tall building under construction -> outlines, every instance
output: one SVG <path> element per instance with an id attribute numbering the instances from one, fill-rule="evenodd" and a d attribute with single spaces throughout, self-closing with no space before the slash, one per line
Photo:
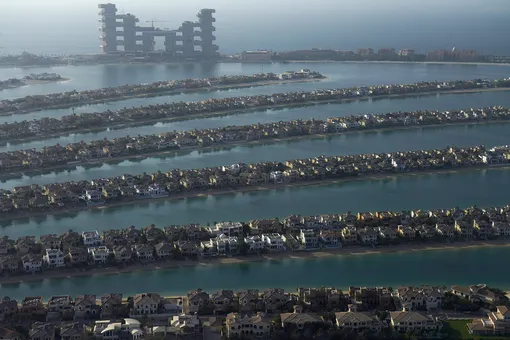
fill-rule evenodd
<path id="1" fill-rule="evenodd" d="M 100 36 L 102 52 L 108 54 L 126 54 L 143 56 L 157 53 L 180 59 L 194 58 L 199 59 L 214 59 L 218 54 L 218 46 L 214 44 L 215 38 L 214 33 L 215 29 L 213 25 L 215 9 L 201 9 L 197 15 L 198 21 L 194 22 L 188 21 L 183 22 L 179 28 L 174 30 L 162 29 L 154 27 L 154 21 L 151 26 L 138 26 L 139 19 L 131 14 L 118 14 L 115 4 L 98 4 L 100 19 Z M 155 41 L 156 37 L 164 38 L 164 51 L 155 51 Z"/>

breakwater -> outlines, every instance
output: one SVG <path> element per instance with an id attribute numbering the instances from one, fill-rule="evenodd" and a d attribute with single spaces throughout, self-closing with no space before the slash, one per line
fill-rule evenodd
<path id="1" fill-rule="evenodd" d="M 498 122 L 510 120 L 510 109 L 502 107 L 488 107 L 486 108 L 443 111 L 429 110 L 410 112 L 399 112 L 380 114 L 370 114 L 355 116 L 334 117 L 323 120 L 319 119 L 284 121 L 276 123 L 256 124 L 241 126 L 228 126 L 220 128 L 188 131 L 175 131 L 153 135 L 107 139 L 69 144 L 66 146 L 56 145 L 45 147 L 41 150 L 24 150 L 0 153 L 0 173 L 17 173 L 24 171 L 46 170 L 111 161 L 157 155 L 172 150 L 197 150 L 210 147 L 236 145 L 257 141 L 283 140 L 303 136 L 316 136 L 354 131 L 367 131 L 381 129 L 388 130 L 402 128 L 436 126 L 456 124 Z"/>
<path id="2" fill-rule="evenodd" d="M 263 73 L 251 75 L 225 76 L 200 79 L 192 79 L 161 81 L 148 84 L 125 85 L 94 90 L 79 91 L 73 91 L 36 96 L 30 96 L 9 100 L 0 101 L 0 115 L 19 114 L 50 108 L 54 109 L 71 107 L 77 105 L 83 105 L 122 100 L 140 97 L 151 97 L 183 92 L 218 89 L 225 89 L 257 85 L 267 85 L 275 83 L 300 80 L 321 79 L 326 78 L 319 73 L 306 70 L 296 72 L 292 71 L 281 74 L 269 73 Z M 23 78 L 29 80 L 41 80 L 37 76 L 32 78 Z"/>
<path id="3" fill-rule="evenodd" d="M 398 152 L 383 154 L 370 154 L 347 156 L 322 156 L 306 159 L 291 160 L 284 162 L 262 162 L 254 164 L 246 164 L 242 163 L 208 168 L 184 170 L 172 169 L 165 173 L 161 171 L 151 174 L 144 173 L 136 175 L 126 174 L 120 176 L 89 181 L 70 182 L 47 184 L 43 187 L 36 185 L 15 188 L 12 192 L 4 191 L 0 201 L 0 209 L 6 217 L 22 214 L 53 212 L 61 210 L 85 208 L 90 205 L 107 204 L 132 203 L 140 200 L 183 195 L 187 197 L 207 192 L 212 194 L 216 191 L 232 190 L 232 192 L 253 190 L 263 187 L 274 188 L 325 183 L 336 180 L 349 180 L 367 176 L 453 169 L 472 168 L 506 165 L 508 161 L 509 147 L 497 147 L 487 150 L 482 146 L 467 148 L 455 148 L 449 147 L 445 149 Z"/>
<path id="4" fill-rule="evenodd" d="M 141 125 L 162 121 L 194 118 L 215 115 L 221 115 L 268 108 L 278 108 L 334 102 L 351 99 L 374 98 L 380 98 L 386 96 L 400 96 L 433 93 L 444 93 L 485 90 L 492 88 L 503 89 L 510 88 L 510 78 L 491 81 L 476 80 L 466 81 L 436 82 L 425 82 L 401 85 L 385 85 L 327 90 L 316 90 L 308 92 L 297 92 L 215 99 L 197 102 L 182 102 L 123 109 L 115 111 L 67 115 L 57 119 L 48 117 L 37 120 L 7 123 L 0 128 L 0 140 L 9 141 L 39 139 L 73 132 L 96 131 L 111 127 L 117 128 Z"/>

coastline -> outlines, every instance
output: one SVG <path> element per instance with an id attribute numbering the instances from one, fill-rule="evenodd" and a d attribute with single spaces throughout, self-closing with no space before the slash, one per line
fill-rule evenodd
<path id="1" fill-rule="evenodd" d="M 7 88 L 0 88 L 0 91 L 6 90 L 10 90 L 19 88 L 32 85 L 38 85 L 54 83 L 65 82 L 71 80 L 70 78 L 61 77 L 61 78 L 53 80 L 39 80 L 25 79 L 21 79 L 22 83 L 18 85 L 14 86 L 11 86 Z M 1 116 L 5 115 L 0 113 L 0 117 Z M 13 114 L 8 114 L 11 115 Z"/>
<path id="2" fill-rule="evenodd" d="M 380 180 L 398 177 L 457 173 L 465 171 L 500 169 L 510 169 L 510 163 L 495 166 L 483 165 L 457 168 L 432 170 L 430 169 L 404 173 L 383 173 L 346 177 L 338 179 L 334 179 L 296 182 L 284 184 L 269 184 L 237 188 L 204 190 L 205 191 L 188 192 L 148 199 L 133 199 L 96 206 L 81 206 L 64 209 L 56 211 L 47 211 L 9 216 L 4 216 L 0 217 L 0 222 L 11 221 L 42 216 L 55 216 L 92 209 L 106 209 L 143 203 L 147 204 L 160 201 L 169 201 L 200 197 L 219 196 L 233 194 L 240 194 L 263 191 L 276 190 L 281 190 L 298 187 L 316 187 L 341 184 L 349 182 L 354 182 L 374 180 Z"/>
<path id="3" fill-rule="evenodd" d="M 363 133 L 367 133 L 388 132 L 406 130 L 415 130 L 425 128 L 432 128 L 458 126 L 476 126 L 481 125 L 504 124 L 510 123 L 510 119 L 497 119 L 499 120 L 479 121 L 472 121 L 468 122 L 462 121 L 440 124 L 418 125 L 410 125 L 381 127 L 373 129 L 369 128 L 362 128 L 354 130 L 349 130 L 341 132 L 322 133 L 278 138 L 254 140 L 250 141 L 245 140 L 232 142 L 204 147 L 185 147 L 178 149 L 163 151 L 158 151 L 135 155 L 126 155 L 117 157 L 101 158 L 95 160 L 69 164 L 65 164 L 36 169 L 26 169 L 27 171 L 20 170 L 9 172 L 0 172 L 0 180 L 6 180 L 36 175 L 49 171 L 62 170 L 72 170 L 79 166 L 85 167 L 93 165 L 114 164 L 124 161 L 137 160 L 144 160 L 153 157 L 186 154 L 194 151 L 227 150 L 237 147 L 245 147 L 269 144 L 273 144 L 310 139 L 320 139 L 348 134 Z M 12 176 L 20 175 L 16 177 Z"/>
<path id="4" fill-rule="evenodd" d="M 491 247 L 506 247 L 510 246 L 510 240 L 490 240 L 486 241 L 469 241 L 449 243 L 433 242 L 425 242 L 418 244 L 405 244 L 376 248 L 372 248 L 360 246 L 351 246 L 343 248 L 331 248 L 314 251 L 303 251 L 297 252 L 289 251 L 278 253 L 271 253 L 260 255 L 252 255 L 221 258 L 214 258 L 200 259 L 196 261 L 188 260 L 180 261 L 172 260 L 152 262 L 146 265 L 138 264 L 122 268 L 110 267 L 87 270 L 71 269 L 65 269 L 46 272 L 35 274 L 29 274 L 17 276 L 0 278 L 0 285 L 9 285 L 43 281 L 52 279 L 75 278 L 86 276 L 92 276 L 113 275 L 170 269 L 182 268 L 198 266 L 211 266 L 241 264 L 246 264 L 265 261 L 306 260 L 342 256 L 354 256 L 377 255 L 396 253 L 404 253 L 428 251 L 460 250 L 465 249 L 477 249 Z"/>
<path id="5" fill-rule="evenodd" d="M 449 61 L 382 61 L 371 61 L 367 60 L 363 61 L 350 60 L 352 61 L 330 60 L 274 60 L 273 63 L 331 63 L 341 63 L 364 64 L 421 64 L 428 65 L 426 64 L 435 65 L 459 65 L 482 66 L 488 65 L 501 66 L 510 66 L 510 63 L 504 63 L 482 62 L 471 62 Z"/>
<path id="6" fill-rule="evenodd" d="M 39 108 L 30 109 L 19 111 L 0 112 L 0 116 L 6 116 L 19 115 L 46 110 L 51 110 L 68 108 L 107 103 L 121 101 L 138 98 L 147 98 L 183 94 L 190 93 L 209 92 L 256 87 L 294 83 L 318 82 L 326 79 L 329 77 L 324 76 L 320 78 L 301 79 L 279 80 L 270 81 L 270 80 L 248 83 L 219 85 L 208 87 L 204 87 L 185 89 L 178 89 L 165 91 L 154 93 L 150 93 L 131 95 L 107 99 L 89 100 L 73 103 L 66 103 Z M 45 84 L 46 82 L 34 80 L 33 83 L 25 84 L 26 85 Z M 63 79 L 48 82 L 57 82 L 71 80 L 67 78 L 61 78 Z"/>
<path id="7" fill-rule="evenodd" d="M 135 122 L 115 124 L 102 127 L 87 128 L 83 129 L 82 128 L 35 136 L 17 138 L 0 140 L 0 145 L 5 145 L 9 143 L 19 144 L 24 142 L 40 140 L 64 136 L 68 136 L 71 134 L 80 134 L 97 132 L 101 132 L 108 129 L 118 130 L 131 127 L 145 126 L 157 123 L 164 123 L 226 116 L 242 114 L 246 114 L 258 111 L 303 107 L 332 104 L 337 104 L 361 100 L 371 100 L 413 97 L 411 96 L 419 97 L 435 95 L 466 94 L 472 93 L 495 92 L 505 92 L 510 91 L 510 87 L 501 87 L 497 88 L 484 88 L 428 92 L 418 93 L 397 94 L 374 96 L 367 96 L 319 101 L 312 101 L 286 104 L 268 105 L 239 109 L 226 110 L 214 112 L 193 114 L 189 115 L 163 118 L 157 118 Z"/>

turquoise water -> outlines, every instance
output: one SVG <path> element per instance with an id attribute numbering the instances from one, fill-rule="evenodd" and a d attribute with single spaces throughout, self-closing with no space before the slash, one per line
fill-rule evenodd
<path id="1" fill-rule="evenodd" d="M 510 92 L 483 92 L 485 93 L 462 94 L 447 94 L 413 98 L 366 100 L 350 102 L 339 104 L 330 104 L 299 108 L 276 110 L 266 110 L 236 115 L 221 117 L 199 119 L 167 123 L 159 123 L 152 125 L 90 133 L 76 134 L 41 140 L 0 146 L 0 151 L 8 151 L 43 147 L 58 144 L 65 145 L 73 142 L 97 140 L 107 137 L 111 139 L 128 135 L 148 134 L 166 132 L 174 130 L 183 130 L 213 128 L 231 125 L 246 125 L 256 123 L 265 123 L 298 119 L 323 118 L 356 114 L 420 110 L 425 108 L 430 109 L 444 110 L 497 105 L 510 106 Z"/>
<path id="2" fill-rule="evenodd" d="M 230 289 L 259 288 L 278 287 L 293 291 L 299 286 L 311 287 L 332 286 L 343 288 L 350 286 L 390 286 L 432 284 L 451 285 L 456 284 L 465 285 L 483 282 L 493 287 L 510 288 L 510 273 L 497 264 L 510 256 L 510 247 L 488 248 L 365 255 L 338 256 L 318 259 L 290 259 L 240 264 L 189 267 L 104 276 L 87 276 L 78 278 L 56 279 L 1 286 L 1 294 L 20 299 L 26 296 L 43 296 L 47 298 L 52 295 L 61 294 L 75 295 L 86 293 L 101 295 L 107 292 L 120 292 L 128 295 L 143 292 L 158 292 L 168 295 L 186 294 L 191 289 L 201 288 L 211 293 L 221 289 Z"/>
<path id="3" fill-rule="evenodd" d="M 262 72 L 262 66 L 258 64 L 224 63 L 212 64 L 188 63 L 190 64 L 117 65 L 66 66 L 47 68 L 24 68 L 0 69 L 0 79 L 19 78 L 31 73 L 55 72 L 66 78 L 70 78 L 70 81 L 29 86 L 2 91 L 2 98 L 9 99 L 31 95 L 77 90 L 95 89 L 126 84 L 148 83 L 162 80 L 192 78 L 202 78 L 221 75 L 250 74 Z M 457 65 L 423 64 L 334 63 L 294 63 L 286 64 L 274 63 L 263 66 L 263 71 L 278 73 L 306 68 L 321 72 L 329 77 L 329 86 L 334 87 L 396 83 L 407 83 L 419 81 L 488 78 L 496 78 L 510 76 L 510 67 L 503 65 Z M 317 87 L 311 84 L 299 84 L 299 88 L 307 86 L 311 88 Z M 292 88 L 290 83 L 287 87 Z"/>
<path id="4" fill-rule="evenodd" d="M 483 144 L 487 146 L 506 145 L 510 140 L 510 123 L 503 124 L 475 125 L 466 125 L 424 128 L 418 129 L 372 132 L 365 132 L 283 142 L 207 150 L 194 151 L 181 154 L 174 153 L 169 155 L 149 158 L 142 160 L 129 160 L 117 162 L 113 164 L 99 164 L 93 168 L 79 166 L 71 170 L 48 171 L 47 173 L 10 179 L 3 178 L 0 188 L 12 189 L 17 186 L 81 180 L 89 180 L 117 176 L 124 173 L 136 174 L 146 172 L 150 173 L 173 168 L 198 168 L 232 164 L 240 162 L 251 163 L 263 161 L 272 161 L 314 157 L 320 154 L 325 155 L 336 155 L 391 152 L 405 150 L 412 150 L 442 148 L 449 145 L 464 146 L 473 146 Z"/>
<path id="5" fill-rule="evenodd" d="M 506 188 L 510 187 L 510 170 L 494 169 L 444 174 L 396 176 L 392 178 L 308 187 L 297 187 L 257 192 L 241 193 L 163 201 L 144 202 L 134 205 L 111 207 L 66 214 L 0 222 L 0 235 L 7 235 L 14 238 L 24 235 L 38 235 L 52 233 L 60 234 L 71 228 L 78 231 L 95 230 L 100 231 L 113 228 L 124 228 L 133 224 L 140 228 L 152 223 L 160 227 L 176 224 L 197 223 L 207 224 L 217 221 L 245 221 L 253 219 L 297 214 L 308 215 L 350 211 L 365 211 L 439 208 L 471 205 L 490 206 L 510 203 Z"/>

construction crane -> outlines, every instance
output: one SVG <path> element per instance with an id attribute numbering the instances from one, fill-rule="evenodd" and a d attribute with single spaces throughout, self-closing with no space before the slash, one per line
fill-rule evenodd
<path id="1" fill-rule="evenodd" d="M 162 21 L 152 20 L 150 21 L 146 21 L 146 23 L 151 23 L 152 28 L 155 28 L 154 25 L 155 22 L 171 22 L 169 21 Z"/>

